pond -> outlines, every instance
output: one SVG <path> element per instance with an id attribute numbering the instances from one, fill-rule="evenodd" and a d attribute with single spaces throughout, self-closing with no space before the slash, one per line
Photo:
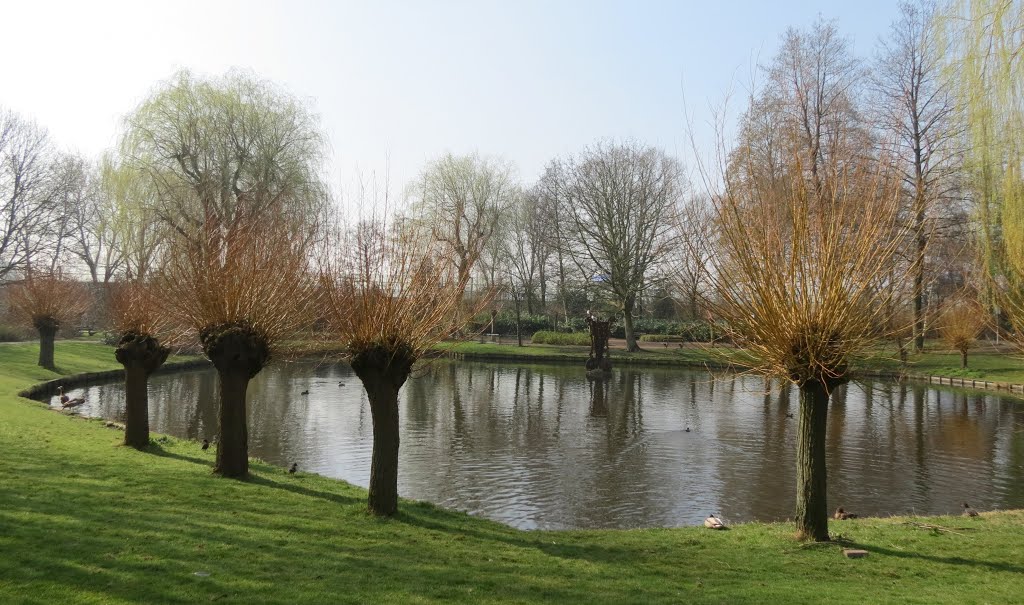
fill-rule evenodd
<path id="1" fill-rule="evenodd" d="M 438 361 L 409 380 L 401 395 L 400 494 L 529 529 L 662 527 L 699 524 L 712 511 L 732 522 L 789 519 L 794 509 L 797 390 L 787 387 L 768 389 L 761 378 L 675 368 L 618 368 L 603 382 L 590 382 L 576 365 L 527 365 Z M 836 392 L 828 418 L 829 503 L 863 515 L 956 513 L 964 499 L 977 509 L 1024 508 L 1024 405 L 1008 395 L 938 389 L 925 384 L 870 382 L 853 383 Z M 283 467 L 297 461 L 300 469 L 367 486 L 371 449 L 371 417 L 366 397 L 359 381 L 347 365 L 286 364 L 266 369 L 249 385 L 250 454 Z M 216 372 L 204 370 L 156 376 L 150 380 L 151 427 L 154 431 L 197 440 L 216 437 Z M 80 414 L 123 420 L 123 387 L 118 383 L 71 390 L 71 397 L 86 396 Z"/>

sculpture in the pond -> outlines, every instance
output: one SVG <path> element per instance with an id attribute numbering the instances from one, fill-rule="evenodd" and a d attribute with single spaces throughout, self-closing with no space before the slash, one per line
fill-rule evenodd
<path id="1" fill-rule="evenodd" d="M 611 362 L 609 356 L 609 347 L 608 343 L 610 335 L 610 328 L 611 320 L 603 321 L 600 320 L 588 310 L 586 320 L 590 330 L 591 345 L 590 354 L 585 366 L 588 372 L 598 371 L 607 372 L 611 371 Z"/>

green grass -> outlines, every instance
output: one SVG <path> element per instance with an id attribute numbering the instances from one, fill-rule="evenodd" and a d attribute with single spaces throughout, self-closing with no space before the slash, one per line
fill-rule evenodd
<path id="1" fill-rule="evenodd" d="M 31 369 L 35 347 L 21 346 L 0 353 L 0 603 L 533 603 L 761 603 L 954 603 L 1015 602 L 1024 591 L 1024 511 L 993 513 L 974 519 L 947 517 L 913 520 L 950 528 L 952 532 L 931 531 L 894 518 L 833 522 L 832 529 L 844 539 L 840 544 L 803 546 L 792 539 L 791 524 L 746 524 L 721 533 L 699 528 L 617 531 L 525 532 L 421 503 L 403 501 L 398 518 L 380 521 L 365 514 L 365 491 L 345 483 L 302 473 L 294 475 L 256 461 L 251 481 L 225 480 L 210 474 L 213 451 L 203 452 L 196 443 L 160 437 L 146 453 L 119 446 L 122 434 L 97 422 L 66 416 L 13 396 L 13 392 L 49 375 Z M 57 360 L 62 369 L 99 370 L 113 366 L 101 344 L 57 342 Z M 864 560 L 843 559 L 841 546 L 866 548 L 871 554 Z"/>

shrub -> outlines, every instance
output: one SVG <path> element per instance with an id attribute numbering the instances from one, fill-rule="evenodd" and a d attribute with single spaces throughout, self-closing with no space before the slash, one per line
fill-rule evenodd
<path id="1" fill-rule="evenodd" d="M 590 338 L 588 333 L 583 333 L 579 332 L 571 333 L 547 331 L 538 331 L 533 334 L 531 341 L 534 344 L 567 345 L 581 345 L 586 346 L 590 345 Z"/>
<path id="2" fill-rule="evenodd" d="M 520 320 L 520 326 L 523 334 L 530 334 L 538 331 L 551 329 L 552 321 L 546 315 L 529 315 L 522 312 Z M 496 315 L 494 328 L 496 333 L 504 335 L 514 335 L 516 331 L 516 320 L 514 311 L 503 310 Z M 469 330 L 487 332 L 490 328 L 490 313 L 482 313 L 475 316 L 472 322 L 469 326 Z"/>
<path id="3" fill-rule="evenodd" d="M 0 324 L 0 342 L 19 342 L 25 339 L 24 330 L 4 324 Z"/>
<path id="4" fill-rule="evenodd" d="M 640 342 L 670 342 L 675 343 L 684 342 L 688 342 L 687 338 L 683 336 L 670 335 L 644 334 L 639 337 Z"/>

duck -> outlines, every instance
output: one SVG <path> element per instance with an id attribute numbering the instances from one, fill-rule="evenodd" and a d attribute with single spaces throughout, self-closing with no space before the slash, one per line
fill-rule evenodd
<path id="1" fill-rule="evenodd" d="M 59 400 L 61 404 L 67 404 L 70 399 L 64 392 L 64 388 L 62 385 L 58 387 Z"/>
<path id="2" fill-rule="evenodd" d="M 293 463 L 289 469 L 289 471 L 288 469 L 289 474 L 295 474 L 297 471 L 297 463 Z"/>
<path id="3" fill-rule="evenodd" d="M 691 432 L 691 428 L 690 427 L 686 427 L 684 430 L 684 432 L 688 433 Z"/>
<path id="4" fill-rule="evenodd" d="M 305 390 L 301 392 L 300 395 L 309 395 L 309 390 Z"/>
<path id="5" fill-rule="evenodd" d="M 859 518 L 857 514 L 845 511 L 843 507 L 838 507 L 833 516 L 834 519 L 839 520 L 843 520 L 854 519 Z"/>
<path id="6" fill-rule="evenodd" d="M 340 387 L 344 387 L 345 385 L 345 383 L 343 382 L 339 382 L 338 385 Z"/>
<path id="7" fill-rule="evenodd" d="M 710 514 L 704 521 L 704 526 L 709 529 L 722 530 L 727 528 L 723 521 L 718 517 L 714 514 Z"/>
<path id="8" fill-rule="evenodd" d="M 80 397 L 78 398 L 74 398 L 62 403 L 62 408 L 71 408 L 79 406 L 85 403 L 85 399 Z"/>
<path id="9" fill-rule="evenodd" d="M 201 450 L 208 450 L 210 444 L 209 440 L 204 438 L 202 442 Z"/>
<path id="10" fill-rule="evenodd" d="M 963 508 L 962 515 L 971 517 L 975 517 L 979 516 L 978 511 L 971 507 L 967 502 L 963 502 L 962 506 Z"/>

